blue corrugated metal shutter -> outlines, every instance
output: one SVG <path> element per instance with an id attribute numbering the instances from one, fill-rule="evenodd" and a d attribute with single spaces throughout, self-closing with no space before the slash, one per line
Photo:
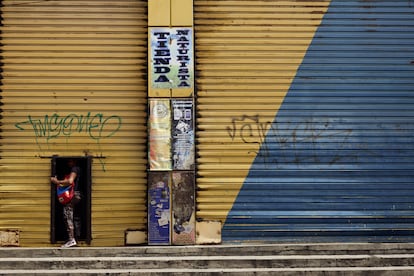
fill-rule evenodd
<path id="1" fill-rule="evenodd" d="M 411 241 L 414 233 L 414 6 L 411 1 L 351 1 L 333 0 L 312 42 L 284 101 L 273 122 L 269 123 L 267 135 L 228 217 L 223 232 L 223 240 L 346 241 Z"/>

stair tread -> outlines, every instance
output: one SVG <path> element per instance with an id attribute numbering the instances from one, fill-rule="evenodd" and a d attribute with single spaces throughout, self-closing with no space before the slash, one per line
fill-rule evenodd
<path id="1" fill-rule="evenodd" d="M 179 272 L 240 272 L 266 271 L 270 271 L 274 272 L 281 271 L 377 271 L 414 270 L 414 266 L 390 266 L 382 267 L 379 266 L 375 267 L 297 267 L 275 268 L 202 268 L 198 269 L 196 268 L 190 269 L 186 268 L 180 269 L 181 268 L 147 269 L 149 268 L 141 269 L 72 269 L 58 270 L 60 269 L 52 270 L 54 269 L 47 270 L 43 269 L 35 270 L 25 270 L 21 269 L 11 270 L 0 270 L 0 273 L 24 273 L 29 271 L 35 273 L 46 273 L 50 272 L 57 273 L 86 273 L 84 272 L 93 273 L 117 273 L 132 272 L 130 273 L 139 272 L 170 272 L 174 273 Z"/>
<path id="2" fill-rule="evenodd" d="M 53 275 L 57 274 L 76 275 L 99 275 L 103 274 L 122 275 L 138 274 L 145 275 L 172 274 L 185 275 L 202 274 L 207 275 L 218 273 L 252 275 L 273 275 L 278 272 L 282 275 L 303 275 L 310 276 L 317 275 L 321 272 L 331 275 L 340 272 L 349 275 L 377 275 L 376 271 L 381 271 L 381 275 L 393 275 L 394 271 L 401 275 L 414 275 L 414 243 L 381 243 L 376 244 L 364 243 L 360 244 L 352 243 L 348 244 L 308 244 L 228 245 L 194 246 L 147 246 L 125 247 L 79 247 L 63 249 L 59 248 L 0 248 L 0 276 L 9 274 L 16 275 Z"/>
<path id="3" fill-rule="evenodd" d="M 414 254 L 351 254 L 347 255 L 265 255 L 255 256 L 251 255 L 247 256 L 234 255 L 194 256 L 104 256 L 74 257 L 70 256 L 66 257 L 52 257 L 48 256 L 40 257 L 8 257 L 0 258 L 0 262 L 5 261 L 23 261 L 27 262 L 32 261 L 38 262 L 45 261 L 49 262 L 54 261 L 121 261 L 152 260 L 162 261 L 179 260 L 236 260 L 281 260 L 304 259 L 351 259 L 374 258 L 414 258 Z"/>

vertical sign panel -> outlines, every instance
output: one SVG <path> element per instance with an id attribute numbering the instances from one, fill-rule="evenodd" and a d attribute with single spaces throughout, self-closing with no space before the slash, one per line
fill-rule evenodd
<path id="1" fill-rule="evenodd" d="M 172 89 L 184 89 L 192 92 L 194 85 L 194 70 L 193 47 L 193 33 L 192 28 L 150 28 L 150 42 L 149 75 L 149 95 L 152 96 L 166 95 L 157 92 Z"/>
<path id="2" fill-rule="evenodd" d="M 150 170 L 171 170 L 171 118 L 170 101 L 167 99 L 151 99 L 149 102 L 150 107 L 149 124 L 149 130 L 150 134 L 149 141 L 149 156 Z"/>
<path id="3" fill-rule="evenodd" d="M 176 245 L 195 244 L 195 197 L 194 172 L 173 172 L 172 177 L 173 181 L 172 186 L 172 207 L 173 221 L 172 242 Z"/>
<path id="4" fill-rule="evenodd" d="M 172 152 L 173 170 L 190 170 L 194 169 L 194 135 L 193 112 L 193 99 L 173 99 L 172 102 L 173 119 L 172 120 Z"/>
<path id="5" fill-rule="evenodd" d="M 148 179 L 149 186 L 148 205 L 148 214 L 149 218 L 148 223 L 148 244 L 153 244 L 166 245 L 170 244 L 170 196 L 170 172 L 149 172 Z"/>

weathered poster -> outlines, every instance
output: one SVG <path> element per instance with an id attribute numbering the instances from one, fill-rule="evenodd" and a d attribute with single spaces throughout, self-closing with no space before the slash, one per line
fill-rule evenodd
<path id="1" fill-rule="evenodd" d="M 170 100 L 166 99 L 151 99 L 149 102 L 150 113 L 149 116 L 149 162 L 150 170 L 171 170 L 172 165 L 171 158 L 171 117 Z"/>
<path id="2" fill-rule="evenodd" d="M 149 172 L 148 177 L 149 188 L 148 193 L 148 244 L 157 245 L 169 245 L 171 242 L 171 234 L 170 230 L 171 226 L 170 191 L 170 172 Z"/>
<path id="3" fill-rule="evenodd" d="M 172 154 L 173 170 L 190 170 L 194 168 L 194 156 L 195 152 L 194 137 L 193 104 L 193 99 L 173 99 L 172 102 L 173 117 L 172 124 Z"/>
<path id="4" fill-rule="evenodd" d="M 186 245 L 195 244 L 195 187 L 194 172 L 172 172 L 172 217 L 173 221 L 172 242 L 175 245 Z"/>
<path id="5" fill-rule="evenodd" d="M 192 88 L 194 85 L 194 70 L 193 47 L 193 33 L 192 28 L 152 28 L 150 36 L 151 43 L 150 47 L 151 51 L 150 62 L 150 71 L 151 87 L 164 89 L 181 88 Z"/>

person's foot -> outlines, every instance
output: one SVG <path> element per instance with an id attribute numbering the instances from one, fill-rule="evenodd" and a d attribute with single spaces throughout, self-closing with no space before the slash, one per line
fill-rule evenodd
<path id="1" fill-rule="evenodd" d="M 74 239 L 72 239 L 70 240 L 60 247 L 65 248 L 69 248 L 77 245 L 76 240 Z"/>

